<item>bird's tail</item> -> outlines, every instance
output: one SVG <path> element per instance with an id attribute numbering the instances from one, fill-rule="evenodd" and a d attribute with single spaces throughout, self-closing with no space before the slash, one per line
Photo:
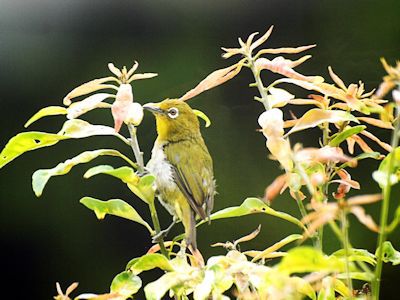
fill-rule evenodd
<path id="1" fill-rule="evenodd" d="M 186 242 L 190 251 L 195 259 L 196 260 L 192 261 L 192 265 L 204 266 L 204 260 L 200 252 L 197 248 L 196 231 L 196 226 L 195 215 L 193 211 L 191 211 L 190 216 L 190 222 L 187 227 L 186 225 L 185 228 L 185 232 Z"/>
<path id="2" fill-rule="evenodd" d="M 196 226 L 195 215 L 193 211 L 190 211 L 190 217 L 189 224 L 184 224 L 185 230 L 186 243 L 194 249 L 192 250 L 197 250 L 196 230 Z"/>

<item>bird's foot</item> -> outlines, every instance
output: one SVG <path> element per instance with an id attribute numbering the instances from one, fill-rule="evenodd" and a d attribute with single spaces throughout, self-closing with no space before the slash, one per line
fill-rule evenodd
<path id="1" fill-rule="evenodd" d="M 158 243 L 162 241 L 168 234 L 169 232 L 172 228 L 177 222 L 177 221 L 175 218 L 172 223 L 164 230 L 162 230 L 158 233 L 153 236 L 152 238 L 152 242 L 154 243 Z"/>
<path id="2" fill-rule="evenodd" d="M 156 234 L 152 237 L 152 242 L 156 244 L 157 243 L 158 243 L 164 240 L 164 238 L 168 235 L 169 231 L 168 227 L 167 229 L 163 230 L 162 230 Z"/>
<path id="3" fill-rule="evenodd" d="M 144 167 L 143 170 L 137 171 L 136 170 L 136 175 L 139 175 L 137 176 L 142 177 L 146 175 L 151 173 L 149 169 L 146 167 Z"/>

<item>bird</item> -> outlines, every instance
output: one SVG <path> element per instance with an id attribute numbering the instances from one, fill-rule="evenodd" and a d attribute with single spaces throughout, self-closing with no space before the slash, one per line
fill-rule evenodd
<path id="1" fill-rule="evenodd" d="M 147 103 L 142 107 L 146 110 L 152 112 L 156 120 L 157 137 L 153 147 L 151 157 L 146 167 L 150 173 L 154 175 L 158 198 L 162 204 L 173 217 L 173 222 L 162 234 L 166 234 L 175 222 L 181 221 L 184 228 L 186 243 L 193 254 L 197 251 L 196 228 L 196 219 L 210 220 L 210 214 L 214 206 L 215 184 L 213 172 L 213 162 L 207 147 L 200 132 L 199 120 L 190 106 L 184 101 L 177 99 L 167 99 L 157 103 Z"/>

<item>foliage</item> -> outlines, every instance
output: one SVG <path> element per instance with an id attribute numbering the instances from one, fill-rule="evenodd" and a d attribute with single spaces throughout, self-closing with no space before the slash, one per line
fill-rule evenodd
<path id="1" fill-rule="evenodd" d="M 98 149 L 83 152 L 50 169 L 37 170 L 32 177 L 32 187 L 37 197 L 41 196 L 45 186 L 51 177 L 65 175 L 76 165 L 88 163 L 99 156 L 119 156 L 125 164 L 116 168 L 109 165 L 98 165 L 88 170 L 83 177 L 88 178 L 101 174 L 111 176 L 121 180 L 140 199 L 148 205 L 151 221 L 140 215 L 131 204 L 120 199 L 100 200 L 88 196 L 81 199 L 81 203 L 94 212 L 98 219 L 103 219 L 107 214 L 127 219 L 144 226 L 158 242 L 147 253 L 128 262 L 127 267 L 112 280 L 109 292 L 100 295 L 87 293 L 79 295 L 74 299 L 129 299 L 143 287 L 146 299 L 161 299 L 167 295 L 180 299 L 229 299 L 229 295 L 241 299 L 371 299 L 378 299 L 383 263 L 400 264 L 400 254 L 387 239 L 388 234 L 395 230 L 400 220 L 400 206 L 396 208 L 395 218 L 389 223 L 388 217 L 391 186 L 399 182 L 400 150 L 398 143 L 399 128 L 398 115 L 400 100 L 400 63 L 393 68 L 382 58 L 382 63 L 387 73 L 377 91 L 366 92 L 363 82 L 346 85 L 330 66 L 328 72 L 333 83 L 329 83 L 321 76 L 301 74 L 294 69 L 312 57 L 308 55 L 292 60 L 280 55 L 303 53 L 316 45 L 259 49 L 272 34 L 272 27 L 256 40 L 257 33 L 251 34 L 245 42 L 239 38 L 239 48 L 224 48 L 223 58 L 241 57 L 236 63 L 213 72 L 192 89 L 183 95 L 179 100 L 186 101 L 235 77 L 244 69 L 250 69 L 256 81 L 249 86 L 257 88 L 260 95 L 253 98 L 265 107 L 258 119 L 269 153 L 282 167 L 282 173 L 268 186 L 262 199 L 250 197 L 237 206 L 229 207 L 213 213 L 209 219 L 213 221 L 258 213 L 283 219 L 296 225 L 297 232 L 286 237 L 265 249 L 241 251 L 238 245 L 258 237 L 259 229 L 233 242 L 222 242 L 211 245 L 226 248 L 226 255 L 209 257 L 204 265 L 195 253 L 188 252 L 181 235 L 169 241 L 163 240 L 155 206 L 155 177 L 146 170 L 138 140 L 137 129 L 143 118 L 143 106 L 134 100 L 131 85 L 134 81 L 155 77 L 155 73 L 135 73 L 138 67 L 137 61 L 129 70 L 125 67 L 118 69 L 111 62 L 108 66 L 113 76 L 91 80 L 75 88 L 63 98 L 63 106 L 46 106 L 28 120 L 25 127 L 46 116 L 63 115 L 68 119 L 57 133 L 31 131 L 21 133 L 10 139 L 0 154 L 0 168 L 26 152 L 53 145 L 65 139 L 79 139 L 97 135 L 109 135 L 117 137 L 133 150 L 135 161 L 115 149 Z M 352 178 L 350 172 L 363 159 L 382 160 L 379 169 L 372 174 L 382 190 L 382 194 L 347 196 L 351 190 L 361 190 L 361 184 Z M 375 253 L 352 247 L 348 214 L 353 214 L 366 228 L 379 234 Z M 299 144 L 292 145 L 289 139 L 294 133 L 317 127 L 322 133 L 318 149 Z M 109 109 L 114 119 L 114 127 L 90 124 L 79 117 L 96 108 Z M 276 210 L 271 207 L 276 198 L 287 190 L 298 205 L 300 218 Z M 331 254 L 324 253 L 324 229 L 328 225 L 342 246 Z M 364 205 L 381 201 L 382 205 L 379 226 L 365 210 Z M 284 118 L 283 108 L 295 105 L 312 107 L 299 117 Z M 158 268 L 165 273 L 155 281 L 143 285 L 140 273 Z M 381 140 L 370 131 L 371 126 L 393 131 L 391 145 Z M 312 93 L 307 98 L 299 98 L 280 86 L 296 85 Z M 74 282 L 64 293 L 57 282 L 57 300 L 70 299 L 70 295 L 78 286 Z M 261 74 L 269 71 L 282 76 L 265 87 Z M 372 286 L 372 295 L 367 287 L 357 292 L 353 287 L 354 279 Z M 130 138 L 118 133 L 124 123 L 129 128 Z M 210 125 L 210 120 L 202 111 L 194 110 L 196 115 Z M 393 103 L 383 99 L 393 89 Z M 308 238 L 314 246 L 302 245 Z M 355 156 L 355 145 L 362 151 Z"/>

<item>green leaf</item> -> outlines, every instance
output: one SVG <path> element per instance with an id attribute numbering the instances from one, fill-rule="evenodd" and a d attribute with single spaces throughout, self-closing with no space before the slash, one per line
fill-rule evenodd
<path id="1" fill-rule="evenodd" d="M 151 234 L 155 233 L 154 232 L 150 225 L 145 221 L 142 218 L 133 207 L 124 201 L 119 199 L 113 199 L 106 201 L 99 200 L 91 197 L 84 197 L 79 201 L 88 208 L 94 211 L 98 219 L 104 219 L 107 214 L 108 214 L 124 218 L 141 224 L 146 227 Z"/>
<path id="2" fill-rule="evenodd" d="M 170 272 L 165 274 L 157 280 L 148 284 L 144 289 L 146 300 L 157 300 L 162 299 L 165 294 L 171 289 L 178 286 L 183 284 L 190 279 L 189 275 L 175 272 Z"/>
<path id="3" fill-rule="evenodd" d="M 359 126 L 349 127 L 347 128 L 343 131 L 334 135 L 332 140 L 329 142 L 329 146 L 335 147 L 338 146 L 349 137 L 350 137 L 361 132 L 362 131 L 367 128 L 365 125 L 357 125 Z"/>
<path id="4" fill-rule="evenodd" d="M 339 279 L 345 280 L 349 277 L 348 276 L 352 279 L 357 280 L 369 282 L 372 282 L 374 279 L 374 275 L 373 273 L 363 272 L 351 272 L 347 273 L 340 273 L 335 276 Z"/>
<path id="5" fill-rule="evenodd" d="M 371 152 L 367 153 L 363 153 L 357 156 L 352 158 L 352 161 L 356 160 L 359 161 L 361 160 L 370 158 L 375 159 L 377 160 L 381 158 L 381 154 L 378 152 Z M 346 162 L 339 166 L 339 169 L 347 168 L 350 164 L 352 162 Z"/>
<path id="6" fill-rule="evenodd" d="M 115 177 L 119 179 L 123 182 L 128 184 L 136 184 L 140 181 L 140 177 L 134 173 L 136 172 L 131 168 L 126 166 L 120 167 L 116 169 L 109 165 L 100 165 L 90 169 L 84 174 L 84 178 L 89 178 L 96 175 L 101 174 L 106 174 Z"/>
<path id="7" fill-rule="evenodd" d="M 100 156 L 108 155 L 109 156 L 118 156 L 129 162 L 130 160 L 128 159 L 122 154 L 119 151 L 111 149 L 98 149 L 100 150 L 86 151 L 78 155 L 73 158 L 69 159 L 64 162 L 59 164 L 53 168 L 49 169 L 42 169 L 35 171 L 32 177 L 32 186 L 35 193 L 37 197 L 41 196 L 44 188 L 50 178 L 54 176 L 58 176 L 67 174 L 73 167 L 79 164 L 86 163 Z"/>
<path id="8" fill-rule="evenodd" d="M 115 132 L 113 128 L 101 125 L 93 125 L 85 121 L 77 119 L 73 120 L 69 120 L 65 122 L 60 132 L 56 134 L 41 132 L 26 132 L 18 134 L 9 140 L 5 147 L 0 154 L 0 168 L 13 160 L 17 157 L 28 151 L 35 150 L 44 147 L 55 145 L 58 141 L 73 138 L 83 138 L 96 135 L 115 135 L 126 143 L 130 144 L 123 136 Z M 136 168 L 136 165 L 130 160 L 125 157 L 124 159 L 129 162 L 132 166 Z"/>
<path id="9" fill-rule="evenodd" d="M 348 298 L 346 297 L 350 297 L 352 294 L 352 293 L 349 289 L 342 281 L 335 278 L 333 278 L 333 280 L 334 290 L 342 296 Z"/>
<path id="10" fill-rule="evenodd" d="M 376 264 L 376 260 L 375 255 L 371 253 L 364 249 L 356 249 L 352 248 L 354 249 L 349 249 L 349 253 L 348 257 L 349 261 L 361 261 L 374 265 Z M 332 256 L 334 256 L 338 258 L 343 258 L 343 260 L 346 256 L 345 250 L 344 249 L 340 249 L 332 254 Z"/>
<path id="11" fill-rule="evenodd" d="M 210 216 L 210 219 L 213 220 L 243 216 L 256 213 L 263 213 L 277 217 L 285 220 L 297 225 L 303 229 L 306 230 L 305 226 L 301 222 L 301 221 L 290 215 L 282 212 L 276 211 L 267 205 L 261 200 L 257 198 L 247 198 L 240 206 L 230 207 L 221 210 L 214 213 Z M 205 223 L 207 221 L 201 221 L 198 225 Z"/>
<path id="12" fill-rule="evenodd" d="M 395 249 L 389 241 L 387 241 L 383 243 L 383 248 L 382 246 L 383 252 L 383 261 L 386 263 L 392 263 L 392 265 L 396 265 L 400 264 L 400 252 L 396 250 Z M 380 248 L 378 248 L 375 254 L 377 257 L 380 250 Z"/>
<path id="13" fill-rule="evenodd" d="M 150 203 L 154 202 L 155 194 L 155 190 L 153 185 L 155 180 L 155 176 L 150 174 L 148 174 L 140 178 L 139 182 L 135 184 L 128 183 L 128 186 L 131 191 L 141 199 L 145 202 L 150 204 Z"/>
<path id="14" fill-rule="evenodd" d="M 394 217 L 392 221 L 388 226 L 387 229 L 388 233 L 390 233 L 394 231 L 400 222 L 400 206 L 398 206 L 395 212 Z"/>
<path id="15" fill-rule="evenodd" d="M 397 147 L 382 160 L 378 169 L 378 170 L 373 173 L 373 178 L 380 186 L 382 188 L 386 187 L 389 181 L 389 184 L 392 185 L 396 184 L 399 180 L 400 174 L 400 147 Z M 388 174 L 390 179 L 388 180 Z"/>
<path id="16" fill-rule="evenodd" d="M 286 256 L 284 256 L 282 260 L 278 265 L 278 270 L 289 273 L 290 274 L 295 273 L 314 272 L 318 271 L 337 272 L 344 270 L 344 263 L 337 258 L 333 256 L 328 257 L 318 250 L 308 246 L 301 246 L 292 249 L 288 251 Z"/>
<path id="17" fill-rule="evenodd" d="M 259 252 L 259 254 L 252 259 L 252 262 L 256 261 L 260 259 L 268 257 L 271 253 L 276 251 L 286 245 L 294 241 L 305 238 L 302 235 L 298 234 L 294 234 L 290 235 L 278 242 L 264 250 Z"/>
<path id="18" fill-rule="evenodd" d="M 112 293 L 118 293 L 118 294 L 128 298 L 129 297 L 134 294 L 136 294 L 141 287 L 142 286 L 142 282 L 140 278 L 134 274 L 128 271 L 124 271 L 117 275 L 113 280 L 111 284 L 110 291 Z"/>
<path id="19" fill-rule="evenodd" d="M 211 121 L 210 120 L 206 114 L 199 110 L 193 109 L 193 111 L 197 117 L 198 117 L 202 119 L 206 122 L 205 126 L 206 128 L 210 126 L 211 125 Z"/>
<path id="20" fill-rule="evenodd" d="M 59 115 L 63 115 L 67 114 L 67 110 L 65 107 L 55 106 L 50 106 L 41 109 L 26 122 L 24 126 L 26 128 L 33 123 L 41 118 L 46 116 Z"/>
<path id="21" fill-rule="evenodd" d="M 167 258 L 163 255 L 156 253 L 152 253 L 144 255 L 143 256 L 139 258 L 135 258 L 129 262 L 126 268 L 130 270 L 135 274 L 139 274 L 144 271 L 151 270 L 155 268 L 159 268 L 165 271 L 172 271 L 174 270 Z"/>
<path id="22" fill-rule="evenodd" d="M 291 276 L 290 281 L 294 283 L 296 287 L 296 290 L 300 293 L 307 296 L 309 298 L 313 300 L 316 300 L 316 297 L 315 292 L 311 284 L 302 278 L 298 277 L 292 277 Z"/>
<path id="23" fill-rule="evenodd" d="M 17 135 L 10 139 L 0 154 L 0 168 L 1 168 L 25 152 L 35 150 L 44 147 L 51 146 L 55 144 L 60 140 L 66 139 L 69 137 L 61 136 L 54 134 L 47 133 L 41 132 L 24 132 Z"/>

